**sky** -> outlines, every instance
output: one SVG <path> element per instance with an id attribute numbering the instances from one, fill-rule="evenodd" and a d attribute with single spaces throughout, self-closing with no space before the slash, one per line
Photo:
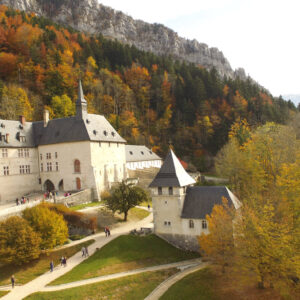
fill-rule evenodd
<path id="1" fill-rule="evenodd" d="M 184 38 L 195 39 L 212 47 L 216 47 L 221 50 L 230 63 L 233 69 L 241 67 L 245 69 L 246 73 L 276 96 L 288 94 L 300 94 L 300 13 L 300 0 L 184 0 L 153 0 L 149 1 L 133 0 L 97 0 L 101 3 L 123 12 L 131 16 L 135 19 L 140 19 L 150 23 L 160 23 L 172 29 Z"/>

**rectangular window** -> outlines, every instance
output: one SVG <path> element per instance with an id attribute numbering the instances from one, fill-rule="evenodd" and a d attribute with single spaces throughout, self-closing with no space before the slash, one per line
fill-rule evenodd
<path id="1" fill-rule="evenodd" d="M 20 174 L 25 174 L 25 167 L 26 166 L 23 165 L 19 166 Z"/>
<path id="2" fill-rule="evenodd" d="M 5 177 L 6 176 L 10 175 L 9 174 L 9 167 L 8 166 L 4 166 L 3 169 Z"/>
<path id="3" fill-rule="evenodd" d="M 26 165 L 25 168 L 25 170 L 26 174 L 30 174 L 30 165 Z"/>
<path id="4" fill-rule="evenodd" d="M 169 226 L 171 226 L 171 222 L 169 220 L 168 225 Z"/>
<path id="5" fill-rule="evenodd" d="M 20 142 L 26 142 L 26 137 L 24 136 L 20 136 Z"/>
<path id="6" fill-rule="evenodd" d="M 55 158 L 58 158 L 58 155 L 56 151 L 55 154 Z"/>
<path id="7" fill-rule="evenodd" d="M 42 160 L 43 156 L 44 155 L 40 154 L 40 160 Z"/>
<path id="8" fill-rule="evenodd" d="M 51 159 L 51 153 L 46 153 L 46 159 Z"/>
<path id="9" fill-rule="evenodd" d="M 56 171 L 59 171 L 59 166 L 57 161 L 56 164 Z"/>
<path id="10" fill-rule="evenodd" d="M 19 158 L 24 157 L 24 154 L 23 149 L 18 149 L 18 156 Z"/>
<path id="11" fill-rule="evenodd" d="M 162 195 L 162 187 L 158 187 L 158 195 Z"/>
<path id="12" fill-rule="evenodd" d="M 43 172 L 43 163 L 41 163 L 41 167 L 40 168 L 41 172 Z"/>
<path id="13" fill-rule="evenodd" d="M 202 220 L 202 229 L 207 229 L 207 221 L 206 220 Z"/>
<path id="14" fill-rule="evenodd" d="M 24 149 L 24 157 L 27 157 L 28 159 L 29 155 L 29 149 Z"/>
<path id="15" fill-rule="evenodd" d="M 49 162 L 47 164 L 47 172 L 51 172 L 52 170 L 52 164 L 53 163 Z"/>
<path id="16" fill-rule="evenodd" d="M 169 195 L 173 195 L 173 187 L 169 187 Z"/>
<path id="17" fill-rule="evenodd" d="M 3 158 L 7 158 L 8 156 L 8 149 L 2 149 L 2 156 Z"/>

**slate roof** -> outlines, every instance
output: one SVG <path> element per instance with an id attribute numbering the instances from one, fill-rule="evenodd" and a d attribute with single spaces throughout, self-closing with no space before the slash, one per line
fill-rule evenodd
<path id="1" fill-rule="evenodd" d="M 222 204 L 222 197 L 227 198 L 229 205 L 233 205 L 237 210 L 241 205 L 239 201 L 226 186 L 196 186 L 194 187 L 188 187 L 184 203 L 181 218 L 196 219 L 205 219 L 206 215 L 211 213 L 213 208 L 215 204 Z"/>
<path id="2" fill-rule="evenodd" d="M 0 148 L 16 148 L 20 147 L 24 148 L 29 147 L 35 147 L 35 142 L 33 137 L 32 124 L 31 122 L 27 122 L 23 125 L 18 121 L 4 120 L 0 120 L 0 137 L 5 135 L 5 138 L 1 138 L 0 141 Z M 6 141 L 6 134 L 9 134 L 9 139 L 8 144 Z M 25 141 L 22 141 L 21 137 L 25 137 Z"/>
<path id="3" fill-rule="evenodd" d="M 148 187 L 181 187 L 190 185 L 195 183 L 195 181 L 184 169 L 182 165 L 172 150 L 170 150 L 160 170 L 152 182 Z"/>
<path id="4" fill-rule="evenodd" d="M 161 160 L 161 158 L 145 146 L 137 145 L 127 145 L 125 146 L 126 156 L 126 162 L 133 162 L 146 161 L 157 160 Z"/>
<path id="5" fill-rule="evenodd" d="M 65 118 L 49 120 L 47 127 L 44 127 L 44 122 L 37 122 L 33 123 L 34 133 L 36 145 L 43 145 L 61 143 L 69 142 L 88 141 L 109 142 L 122 143 L 126 142 L 117 132 L 107 120 L 104 116 L 91 114 L 87 114 L 85 119 L 74 117 Z"/>

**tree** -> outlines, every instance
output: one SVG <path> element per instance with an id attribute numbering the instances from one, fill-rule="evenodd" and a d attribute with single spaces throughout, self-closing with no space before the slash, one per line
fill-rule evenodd
<path id="1" fill-rule="evenodd" d="M 71 99 L 66 95 L 65 94 L 61 96 L 56 96 L 52 98 L 51 104 L 51 108 L 52 108 L 56 118 L 61 118 L 65 117 L 72 116 L 75 114 L 75 106 Z"/>
<path id="2" fill-rule="evenodd" d="M 27 221 L 22 218 L 17 216 L 13 216 L 0 223 L 0 263 L 11 263 L 19 265 L 30 261 L 39 257 L 40 253 L 40 247 L 41 239 L 39 235 L 31 228 Z"/>
<path id="3" fill-rule="evenodd" d="M 107 195 L 104 199 L 108 208 L 114 212 L 118 211 L 118 213 L 124 213 L 124 221 L 127 221 L 128 211 L 132 208 L 144 201 L 148 199 L 147 193 L 141 188 L 123 180 L 120 184 L 112 188 L 109 195 Z"/>
<path id="4" fill-rule="evenodd" d="M 56 246 L 61 245 L 65 243 L 68 237 L 68 228 L 63 216 L 53 211 L 52 211 L 42 204 L 32 208 L 28 208 L 23 212 L 23 216 L 29 223 L 35 231 L 39 233 L 42 239 L 41 244 L 41 249 L 51 249 Z"/>
<path id="5" fill-rule="evenodd" d="M 233 259 L 234 248 L 233 231 L 233 220 L 235 211 L 234 207 L 229 207 L 227 198 L 222 198 L 223 205 L 214 205 L 211 215 L 206 215 L 206 219 L 208 224 L 209 234 L 203 234 L 198 238 L 200 247 L 200 250 L 204 256 L 205 255 L 209 257 L 218 265 L 222 267 L 222 272 L 225 272 L 225 268 Z"/>

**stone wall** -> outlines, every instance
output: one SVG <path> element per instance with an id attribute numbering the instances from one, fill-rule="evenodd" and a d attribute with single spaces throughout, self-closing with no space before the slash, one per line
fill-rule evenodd
<path id="1" fill-rule="evenodd" d="M 184 250 L 191 251 L 199 252 L 199 244 L 196 236 L 185 235 L 175 234 L 155 234 L 160 237 L 169 243 L 176 247 Z"/>
<path id="2" fill-rule="evenodd" d="M 86 190 L 73 194 L 67 197 L 56 200 L 56 203 L 60 204 L 64 204 L 69 206 L 73 206 L 86 203 L 92 202 L 94 199 L 94 197 L 92 189 L 86 189 Z"/>

